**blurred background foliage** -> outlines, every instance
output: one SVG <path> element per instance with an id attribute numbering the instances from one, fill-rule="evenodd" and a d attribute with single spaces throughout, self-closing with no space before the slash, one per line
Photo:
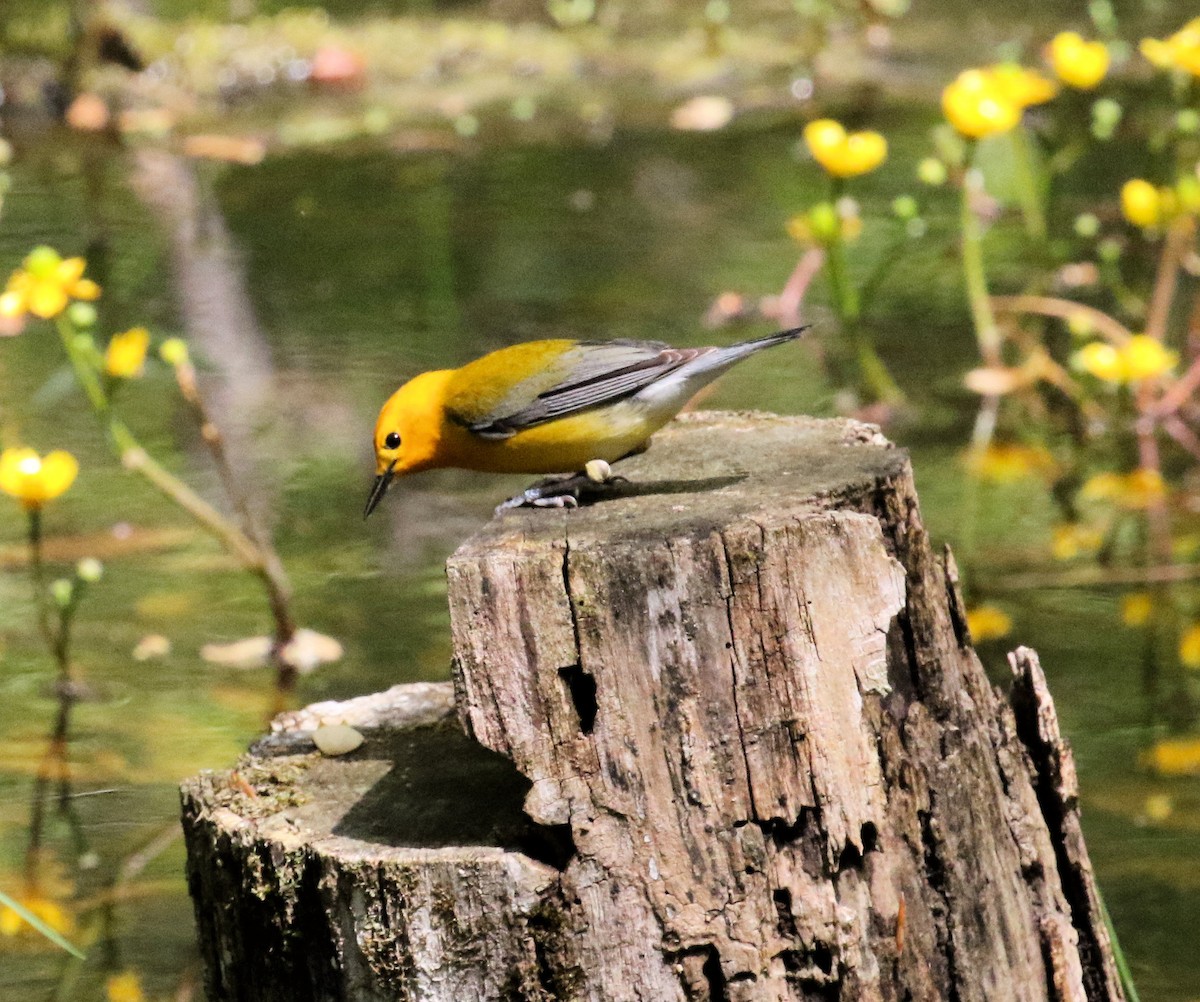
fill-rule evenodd
<path id="1" fill-rule="evenodd" d="M 176 821 L 176 781 L 200 768 L 227 766 L 281 705 L 356 695 L 401 681 L 447 678 L 449 651 L 442 567 L 446 554 L 522 481 L 448 471 L 400 484 L 368 525 L 359 516 L 371 475 L 370 432 L 378 405 L 405 377 L 523 339 L 552 336 L 635 337 L 697 345 L 765 332 L 791 309 L 817 324 L 817 336 L 784 359 L 734 370 L 703 405 L 875 417 L 912 453 L 927 524 L 963 566 L 979 651 L 998 682 L 1007 645 L 1037 646 L 1078 756 L 1088 845 L 1144 999 L 1200 999 L 1200 733 L 1197 729 L 1200 487 L 1195 455 L 1155 424 L 1161 487 L 1124 479 L 1147 467 L 1143 410 L 1184 378 L 1200 347 L 1193 209 L 1161 204 L 1195 169 L 1196 75 L 1156 67 L 1138 50 L 1141 38 L 1171 39 L 1190 13 L 1165 0 L 941 2 L 514 0 L 439 2 L 343 0 L 302 8 L 274 0 L 5 1 L 0 16 L 0 278 L 19 269 L 35 245 L 82 257 L 104 292 L 73 330 L 92 339 L 98 368 L 109 336 L 143 326 L 151 337 L 145 366 L 115 389 L 115 407 L 148 452 L 216 505 L 227 506 L 218 472 L 160 345 L 184 337 L 238 482 L 290 574 L 295 621 L 340 641 L 345 653 L 280 691 L 261 654 L 228 647 L 273 629 L 260 587 L 164 496 L 122 468 L 73 379 L 52 321 L 1 319 L 0 446 L 68 450 L 79 459 L 79 478 L 39 516 L 46 580 L 79 581 L 85 557 L 104 563 L 74 611 L 66 676 L 43 641 L 30 577 L 27 511 L 9 497 L 0 511 L 0 889 L 87 952 L 80 962 L 0 907 L 0 999 L 159 999 L 201 997 Z M 1053 79 L 1046 44 L 1065 29 L 1105 41 L 1112 65 L 1094 91 L 1069 86 L 1019 115 L 1045 232 L 1030 232 L 1030 195 L 1010 133 L 965 142 L 945 124 L 941 94 L 962 70 L 1015 60 Z M 1161 343 L 1173 355 L 1142 379 L 1106 378 L 1095 318 L 996 315 L 1000 344 L 990 357 L 962 268 L 964 219 L 974 220 L 991 296 L 1036 295 L 1101 309 L 1129 333 L 1143 333 L 1170 233 L 1178 229 L 1174 296 Z M 886 158 L 852 178 L 803 134 L 819 119 L 886 136 Z M 869 339 L 899 392 L 876 394 L 846 354 L 847 304 L 826 265 L 841 240 L 846 282 L 860 298 L 850 326 Z M 1135 177 L 1151 183 L 1160 217 L 1123 213 L 1122 186 Z"/>

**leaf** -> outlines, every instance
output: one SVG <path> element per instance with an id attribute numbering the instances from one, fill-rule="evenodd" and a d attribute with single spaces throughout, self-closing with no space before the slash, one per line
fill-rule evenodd
<path id="1" fill-rule="evenodd" d="M 54 944 L 80 960 L 86 960 L 86 955 L 52 928 L 10 896 L 0 890 L 0 905 L 8 908 L 18 915 L 21 919 Z"/>

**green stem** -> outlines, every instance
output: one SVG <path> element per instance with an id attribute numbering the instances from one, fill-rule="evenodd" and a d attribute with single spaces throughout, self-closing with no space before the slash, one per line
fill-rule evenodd
<path id="1" fill-rule="evenodd" d="M 231 524 L 219 512 L 184 483 L 159 464 L 148 454 L 128 427 L 112 413 L 109 401 L 97 373 L 75 342 L 76 333 L 69 321 L 60 315 L 56 323 L 65 350 L 77 378 L 95 411 L 103 422 L 114 452 L 126 468 L 137 472 L 191 515 L 198 523 L 226 546 L 247 568 L 260 576 L 264 576 L 265 560 L 261 551 L 247 535 Z"/>
<path id="2" fill-rule="evenodd" d="M 1140 1002 L 1140 998 L 1136 988 L 1128 962 L 1122 949 L 1113 923 L 1100 890 L 1097 886 L 1096 892 L 1102 919 L 1108 933 L 1114 960 L 1117 970 L 1126 998 L 1126 1002 Z"/>
<path id="3" fill-rule="evenodd" d="M 963 181 L 961 202 L 962 256 L 964 277 L 967 295 L 977 339 L 983 360 L 989 365 L 999 365 L 1001 361 L 1001 338 L 992 307 L 987 282 L 983 252 L 983 236 L 980 221 L 971 204 L 971 186 L 969 176 Z"/>
<path id="4" fill-rule="evenodd" d="M 830 286 L 833 294 L 833 303 L 841 328 L 848 339 L 854 356 L 860 388 L 871 400 L 889 403 L 899 402 L 904 398 L 861 324 L 861 304 L 858 292 L 849 276 L 845 243 L 838 232 L 828 244 L 827 263 Z"/>
<path id="5" fill-rule="evenodd" d="M 970 168 L 962 181 L 960 222 L 962 233 L 962 256 L 965 287 L 980 354 L 986 365 L 995 366 L 1002 364 L 1000 331 L 996 323 L 987 282 L 983 250 L 983 233 L 979 218 L 971 203 L 972 188 L 971 173 Z M 965 477 L 963 541 L 964 567 L 969 575 L 975 557 L 980 500 L 980 485 L 976 475 Z M 973 429 L 971 451 L 977 454 L 986 449 L 992 441 L 998 416 L 999 398 L 989 395 L 983 398 Z"/>
<path id="6" fill-rule="evenodd" d="M 1041 195 L 1038 189 L 1038 182 L 1033 167 L 1033 159 L 1029 135 L 1022 123 L 1010 132 L 1018 192 L 1026 231 L 1030 238 L 1040 243 L 1047 239 L 1047 224 Z"/>

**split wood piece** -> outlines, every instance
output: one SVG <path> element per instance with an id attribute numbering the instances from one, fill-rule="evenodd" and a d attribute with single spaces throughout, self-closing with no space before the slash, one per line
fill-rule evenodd
<path id="1" fill-rule="evenodd" d="M 1106 1000 L 1122 998 L 1094 911 L 1074 910 L 1080 885 L 1094 895 L 1091 873 L 1061 841 L 1064 828 L 1044 815 L 1029 757 L 1010 710 L 988 681 L 968 637 L 951 561 L 936 561 L 922 524 L 907 456 L 866 425 L 760 415 L 694 414 L 662 433 L 649 453 L 622 465 L 633 497 L 577 511 L 509 514 L 461 547 L 448 564 L 458 710 L 470 735 L 509 758 L 532 784 L 525 809 L 541 825 L 569 825 L 576 850 L 560 879 L 569 952 L 558 959 L 583 975 L 574 998 L 593 1000 L 948 1000 Z"/>

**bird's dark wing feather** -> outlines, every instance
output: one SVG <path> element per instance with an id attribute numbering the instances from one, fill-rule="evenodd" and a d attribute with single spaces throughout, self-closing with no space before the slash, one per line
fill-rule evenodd
<path id="1" fill-rule="evenodd" d="M 524 429 L 591 408 L 611 403 L 632 395 L 709 349 L 677 349 L 658 342 L 617 340 L 608 342 L 579 342 L 554 362 L 558 381 L 531 396 L 526 384 L 519 384 L 492 410 L 484 415 L 450 414 L 473 433 L 485 438 L 506 438 Z"/>

